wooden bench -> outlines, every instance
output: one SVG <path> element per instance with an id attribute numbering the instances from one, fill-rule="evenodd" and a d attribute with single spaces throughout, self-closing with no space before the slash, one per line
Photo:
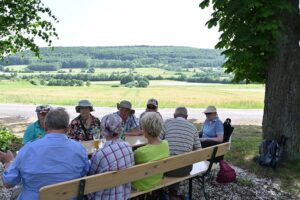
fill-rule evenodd
<path id="1" fill-rule="evenodd" d="M 201 183 L 205 198 L 207 198 L 205 191 L 205 178 L 210 172 L 213 165 L 213 159 L 217 156 L 225 155 L 229 150 L 229 143 L 225 143 L 207 148 L 194 151 L 160 160 L 138 165 L 133 166 L 129 168 L 121 170 L 107 172 L 91 176 L 88 176 L 72 180 L 51 185 L 42 187 L 39 192 L 39 200 L 65 200 L 73 197 L 77 197 L 77 199 L 82 199 L 85 194 L 91 193 L 123 184 L 144 178 L 155 174 L 162 173 L 176 169 L 193 164 L 193 169 L 189 176 L 181 177 L 171 177 L 163 178 L 160 185 L 147 191 L 140 191 L 132 190 L 131 197 L 135 197 L 145 193 L 177 183 L 183 180 L 190 179 L 190 187 L 189 193 L 192 194 L 192 179 L 197 179 Z"/>

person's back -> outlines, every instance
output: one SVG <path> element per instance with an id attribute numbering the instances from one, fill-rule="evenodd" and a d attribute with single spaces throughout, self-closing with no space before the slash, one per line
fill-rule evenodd
<path id="1" fill-rule="evenodd" d="M 159 137 L 162 127 L 163 122 L 161 117 L 159 113 L 153 112 L 147 112 L 143 118 L 141 122 L 143 131 L 146 138 L 148 142 L 148 144 L 142 147 L 141 147 L 134 151 L 134 156 L 136 164 L 139 164 L 149 162 L 166 158 L 169 156 L 169 149 L 167 141 L 162 141 Z M 139 180 L 133 182 L 133 188 L 140 190 L 145 190 L 158 186 L 164 174 L 162 173 L 156 175 L 152 176 Z"/>
<path id="2" fill-rule="evenodd" d="M 200 140 L 196 128 L 192 123 L 181 117 L 178 117 L 173 119 L 169 119 L 165 121 L 163 130 L 161 134 L 161 138 L 167 140 L 169 144 L 170 154 L 171 155 L 177 155 L 188 152 L 192 151 L 192 150 L 201 148 Z"/>
<path id="3" fill-rule="evenodd" d="M 126 142 L 119 138 L 122 131 L 122 119 L 118 115 L 110 114 L 103 117 L 101 121 L 102 134 L 104 135 L 107 140 L 103 147 L 94 153 L 91 159 L 91 166 L 90 170 L 88 174 L 92 175 L 109 171 L 115 171 L 123 169 L 130 167 L 134 165 L 134 158 L 131 146 Z M 94 193 L 88 194 L 88 198 L 93 200 L 96 199 L 107 200 L 112 199 L 125 200 L 130 197 L 131 187 L 131 183 L 127 183 L 111 188 L 102 190 Z"/>
<path id="4" fill-rule="evenodd" d="M 162 141 L 161 143 L 156 145 L 148 144 L 144 146 L 139 148 L 134 152 L 134 156 L 136 164 L 140 164 L 163 159 L 169 157 L 168 141 Z M 163 173 L 152 176 L 133 182 L 134 189 L 135 188 L 139 190 L 146 190 L 155 186 L 159 184 L 163 174 L 161 174 Z"/>
<path id="5" fill-rule="evenodd" d="M 40 187 L 77 178 L 85 176 L 89 168 L 86 149 L 79 143 L 67 138 L 67 135 L 57 134 L 46 134 L 45 138 L 26 144 L 24 147 L 17 155 L 15 164 L 22 175 L 22 180 L 23 190 L 18 199 L 32 199 L 38 199 L 38 194 Z M 22 160 L 17 157 L 23 158 Z"/>
<path id="6" fill-rule="evenodd" d="M 89 174 L 90 175 L 101 173 L 109 171 L 115 171 L 123 169 L 130 167 L 134 165 L 134 159 L 132 149 L 130 145 L 126 142 L 120 139 L 115 140 L 107 141 L 102 149 L 99 149 L 91 159 L 91 168 Z M 95 193 L 91 195 L 89 195 L 89 199 L 111 199 L 112 196 L 118 199 L 128 199 L 131 191 L 131 187 L 130 182 L 126 184 L 117 186 L 113 188 L 106 189 Z"/>
<path id="7" fill-rule="evenodd" d="M 3 175 L 3 182 L 6 187 L 12 187 L 21 182 L 23 189 L 18 199 L 21 200 L 35 200 L 39 199 L 39 189 L 43 186 L 65 181 L 81 177 L 85 175 L 89 169 L 89 164 L 86 149 L 79 143 L 66 137 L 65 130 L 68 128 L 69 116 L 63 109 L 59 108 L 49 112 L 46 118 L 45 123 L 47 133 L 44 138 L 26 144 L 19 152 L 13 162 L 9 161 L 11 163 Z"/>
<path id="8" fill-rule="evenodd" d="M 200 138 L 199 138 L 196 127 L 192 123 L 187 120 L 188 115 L 186 107 L 177 107 L 174 114 L 174 118 L 166 120 L 164 124 L 163 129 L 161 133 L 161 139 L 167 140 L 169 144 L 170 154 L 173 155 L 177 155 L 192 151 L 201 148 Z M 168 187 L 170 199 L 182 199 L 187 193 L 188 187 L 188 183 L 184 182 L 179 182 L 181 183 L 174 184 Z M 165 176 L 170 177 L 180 177 L 189 175 L 192 169 L 193 165 L 189 165 L 175 170 L 173 170 L 165 173 Z"/>

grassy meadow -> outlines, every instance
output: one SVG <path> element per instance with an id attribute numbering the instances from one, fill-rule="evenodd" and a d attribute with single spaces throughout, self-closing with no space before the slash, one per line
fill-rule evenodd
<path id="1" fill-rule="evenodd" d="M 153 97 L 158 99 L 161 108 L 170 108 L 182 105 L 192 108 L 205 107 L 209 104 L 213 104 L 220 108 L 231 108 L 252 109 L 263 108 L 264 89 L 264 85 L 254 84 L 247 85 L 243 84 L 202 84 L 188 83 L 173 81 L 151 81 L 149 88 L 131 88 L 120 86 L 118 82 L 92 82 L 91 86 L 76 87 L 31 85 L 28 81 L 0 81 L 0 103 L 23 103 L 28 104 L 47 103 L 57 105 L 73 105 L 77 103 L 79 99 L 88 99 L 92 101 L 95 106 L 115 107 L 115 103 L 123 99 L 132 101 L 134 107 L 139 108 L 144 107 L 145 103 L 147 99 Z"/>
<path id="2" fill-rule="evenodd" d="M 165 78 L 171 77 L 174 76 L 178 76 L 182 74 L 189 77 L 198 72 L 223 72 L 224 68 L 214 67 L 191 68 L 182 70 L 180 72 L 176 71 L 172 71 L 161 68 L 156 68 L 152 67 L 144 68 L 146 67 L 142 68 L 136 68 L 132 69 L 128 68 L 95 68 L 94 67 L 95 71 L 92 75 L 103 74 L 107 74 L 118 73 L 125 74 L 132 73 L 135 75 L 140 75 L 145 76 L 149 75 L 156 76 L 161 76 Z M 80 68 L 63 68 L 58 71 L 38 71 L 27 73 L 29 72 L 25 73 L 24 72 L 27 67 L 27 65 L 13 65 L 9 66 L 5 66 L 4 69 L 7 69 L 11 72 L 0 72 L 0 74 L 9 74 L 13 71 L 20 73 L 19 75 L 28 75 L 49 74 L 57 74 L 62 73 L 75 74 L 82 73 L 82 69 Z M 85 72 L 88 68 L 82 68 Z M 223 74 L 228 77 L 228 74 Z"/>

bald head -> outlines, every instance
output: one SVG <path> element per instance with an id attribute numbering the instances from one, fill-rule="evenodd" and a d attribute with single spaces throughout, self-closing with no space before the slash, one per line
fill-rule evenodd
<path id="1" fill-rule="evenodd" d="M 186 107 L 177 107 L 174 114 L 174 118 L 181 117 L 185 118 L 186 119 L 187 119 L 187 115 L 188 117 L 187 112 L 187 111 Z"/>

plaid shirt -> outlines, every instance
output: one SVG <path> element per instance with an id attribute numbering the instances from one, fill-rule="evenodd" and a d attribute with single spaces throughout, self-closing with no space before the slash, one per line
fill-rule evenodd
<path id="1" fill-rule="evenodd" d="M 131 146 L 126 142 L 120 139 L 113 140 L 107 141 L 102 149 L 100 149 L 94 153 L 91 159 L 91 167 L 89 173 L 91 175 L 105 172 L 110 171 L 114 171 L 127 168 L 134 165 L 134 157 Z M 88 199 L 97 200 L 110 200 L 114 199 L 119 200 L 125 200 L 129 199 L 131 190 L 131 183 L 127 183 L 113 188 L 107 189 L 88 195 Z"/>
<path id="2" fill-rule="evenodd" d="M 139 120 L 134 116 L 136 115 L 131 115 L 133 114 L 129 115 L 126 121 L 124 122 L 122 122 L 122 126 L 125 133 L 128 132 L 129 132 L 136 128 L 140 128 L 139 124 Z M 119 115 L 120 116 L 119 110 L 118 112 L 114 113 L 115 114 Z"/>

